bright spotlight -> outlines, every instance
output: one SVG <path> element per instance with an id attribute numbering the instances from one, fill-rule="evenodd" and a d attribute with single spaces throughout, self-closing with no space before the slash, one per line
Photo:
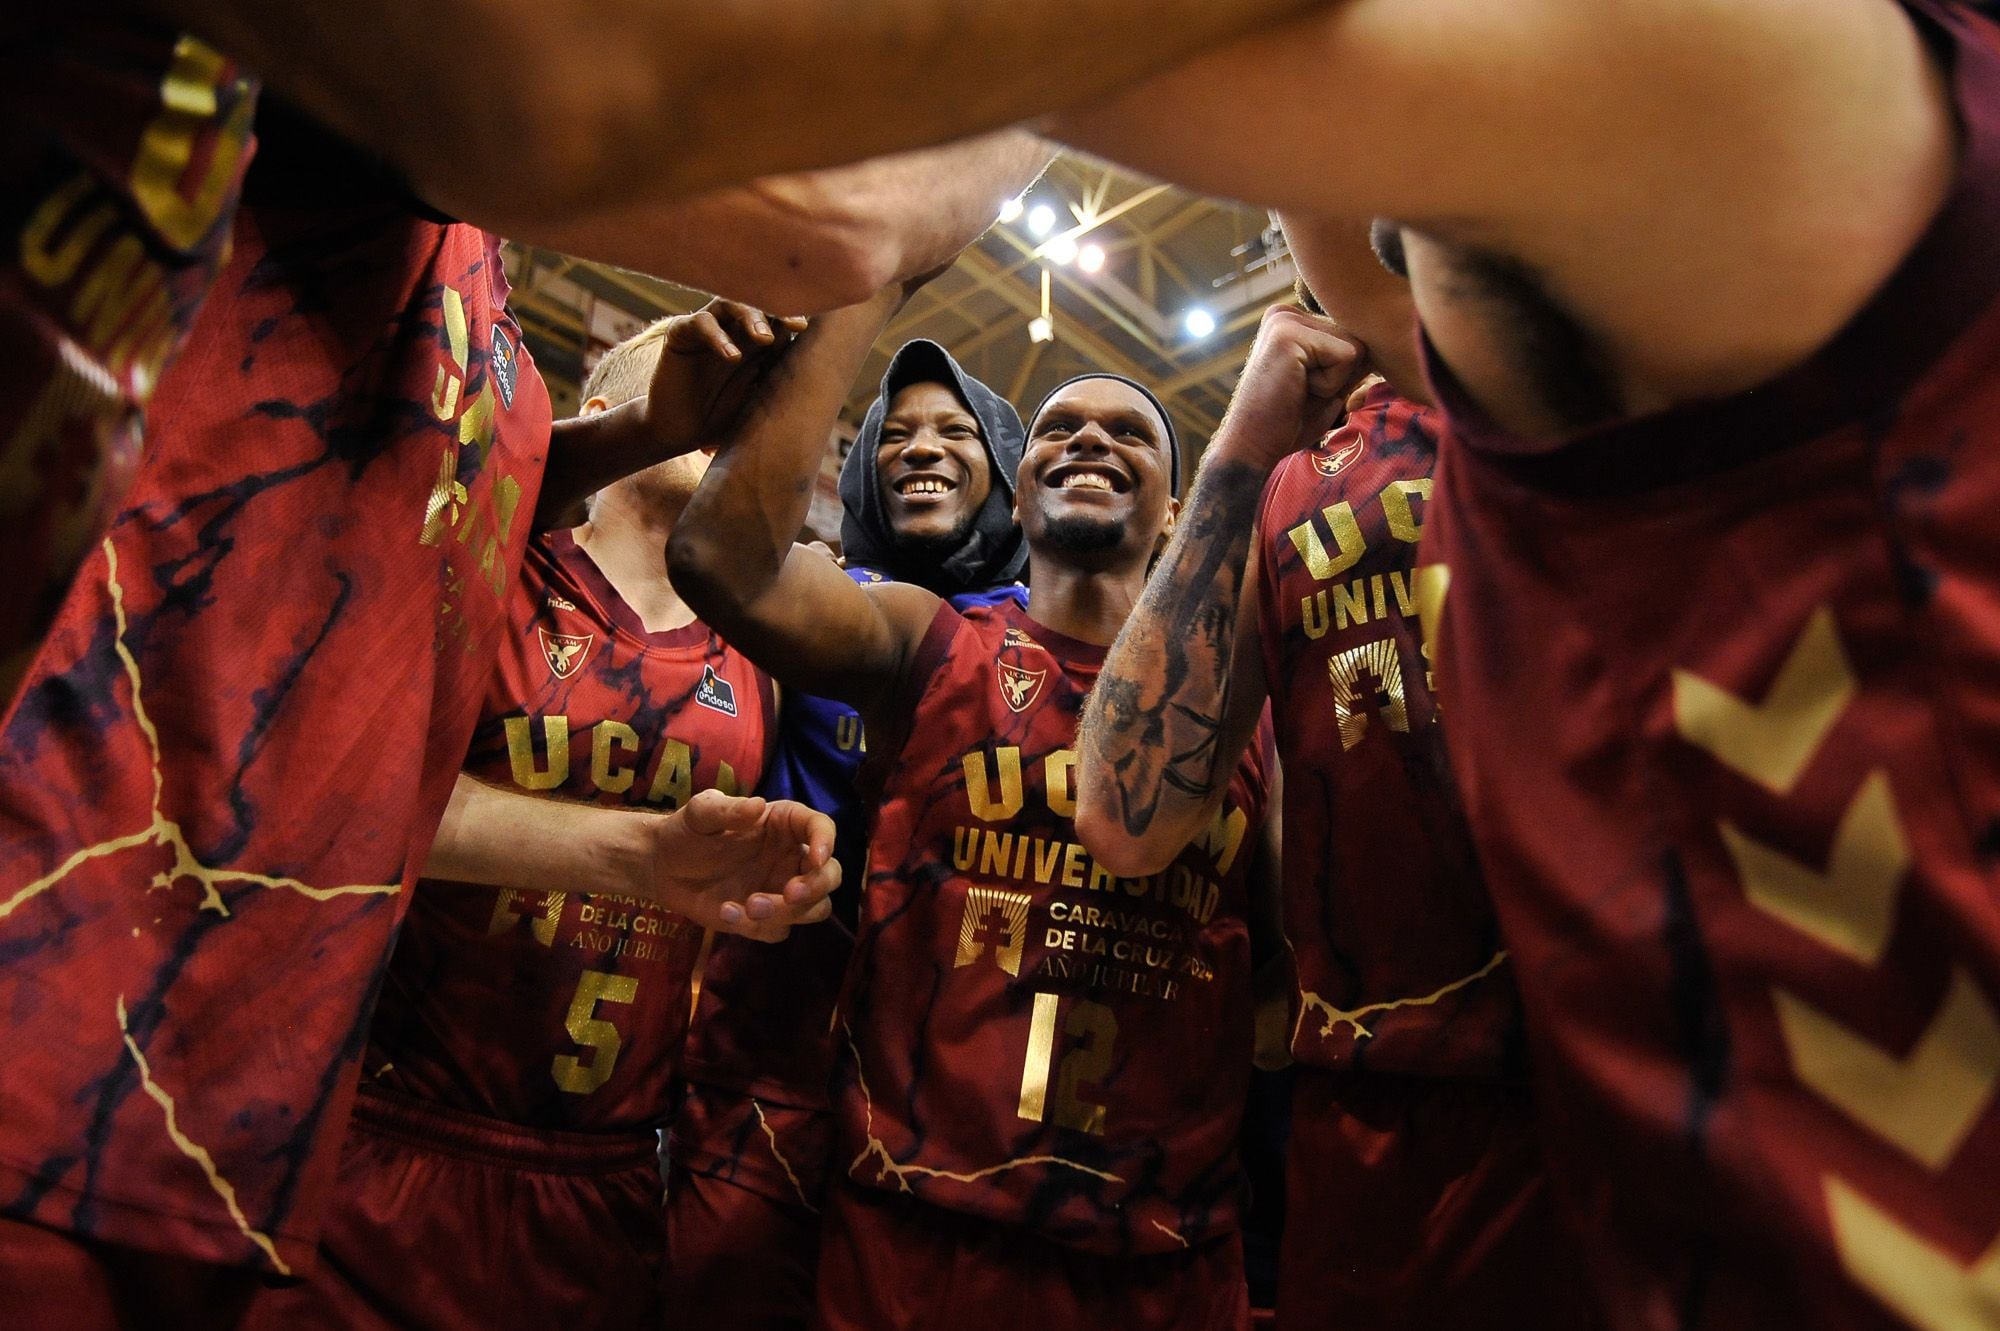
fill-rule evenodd
<path id="1" fill-rule="evenodd" d="M 1051 320 L 1045 317 L 1035 317 L 1028 326 L 1028 332 L 1031 342 L 1040 343 L 1052 341 L 1054 336 Z"/>
<path id="2" fill-rule="evenodd" d="M 1188 310 L 1184 315 L 1183 321 L 1184 329 L 1190 337 L 1197 339 L 1205 338 L 1215 331 L 1217 325 L 1214 315 L 1202 307 L 1195 307 Z"/>
<path id="3" fill-rule="evenodd" d="M 1077 260 L 1079 268 L 1084 272 L 1094 274 L 1102 270 L 1106 261 L 1106 254 L 1103 248 L 1096 244 L 1086 244 L 1079 250 Z"/>
<path id="4" fill-rule="evenodd" d="M 1078 259 L 1080 251 L 1075 239 L 1067 235 L 1061 235 L 1048 242 L 1044 250 L 1045 256 L 1057 264 L 1066 265 L 1074 262 Z"/>
<path id="5" fill-rule="evenodd" d="M 1057 218 L 1055 209 L 1047 204 L 1037 204 L 1027 211 L 1027 227 L 1031 234 L 1038 239 L 1046 236 L 1054 229 Z"/>
<path id="6" fill-rule="evenodd" d="M 998 219 L 1002 223 L 1011 223 L 1021 218 L 1025 210 L 1025 204 L 1018 195 L 1005 201 L 1001 206 Z"/>

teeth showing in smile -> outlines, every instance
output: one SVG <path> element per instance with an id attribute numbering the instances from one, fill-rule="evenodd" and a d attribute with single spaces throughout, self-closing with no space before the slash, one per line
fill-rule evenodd
<path id="1" fill-rule="evenodd" d="M 952 487 L 943 480 L 931 478 L 916 478 L 902 482 L 898 489 L 899 494 L 908 497 L 938 496 L 948 493 Z"/>
<path id="2" fill-rule="evenodd" d="M 1106 491 L 1110 491 L 1114 488 L 1110 480 L 1101 474 L 1089 472 L 1072 472 L 1062 477 L 1059 488 L 1065 490 L 1084 488 Z"/>

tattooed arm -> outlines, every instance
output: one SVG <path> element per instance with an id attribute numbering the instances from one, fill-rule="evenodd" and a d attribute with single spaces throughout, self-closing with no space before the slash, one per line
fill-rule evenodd
<path id="1" fill-rule="evenodd" d="M 1227 417 L 1209 447 L 1181 523 L 1114 646 L 1086 707 L 1079 742 L 1077 832 L 1094 857 L 1121 876 L 1158 872 L 1212 819 L 1267 696 L 1258 643 L 1252 540 L 1256 509 L 1268 474 L 1287 453 L 1314 445 L 1334 423 L 1363 353 L 1328 321 L 1284 305 L 1268 311 Z"/>

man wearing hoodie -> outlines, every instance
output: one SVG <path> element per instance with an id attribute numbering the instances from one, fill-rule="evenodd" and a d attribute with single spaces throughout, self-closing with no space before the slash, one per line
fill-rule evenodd
<path id="1" fill-rule="evenodd" d="M 861 721 L 854 709 L 832 699 L 792 693 L 783 700 L 777 749 L 760 793 L 805 804 L 834 816 L 844 881 L 845 918 L 795 932 L 782 944 L 745 946 L 725 935 L 714 935 L 699 972 L 695 1014 L 681 1065 L 689 1084 L 670 1138 L 668 1307 L 692 1324 L 757 1329 L 802 1327 L 810 1314 L 832 1137 L 829 1092 L 834 1055 L 830 1021 L 851 948 L 867 827 L 855 783 L 866 750 Z M 1023 426 L 1013 406 L 964 370 L 935 342 L 916 339 L 894 355 L 842 469 L 843 539 L 849 577 L 863 585 L 894 581 L 924 586 L 962 609 L 1009 600 L 1025 603 L 1026 544 L 1013 517 L 1013 477 L 1023 450 Z"/>

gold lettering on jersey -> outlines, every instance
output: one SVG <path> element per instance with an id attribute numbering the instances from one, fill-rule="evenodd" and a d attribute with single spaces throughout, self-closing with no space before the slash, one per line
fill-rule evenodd
<path id="1" fill-rule="evenodd" d="M 664 803 L 669 810 L 683 807 L 693 795 L 693 758 L 689 746 L 681 740 L 670 738 L 664 742 L 661 758 L 648 794 L 649 801 Z"/>
<path id="2" fill-rule="evenodd" d="M 1434 484 L 1430 477 L 1419 479 L 1408 479 L 1391 482 L 1380 494 L 1380 502 L 1386 516 L 1390 533 L 1395 538 L 1412 545 L 1420 543 L 1424 522 L 1414 514 L 1413 501 L 1428 501 Z"/>
<path id="3" fill-rule="evenodd" d="M 1911 860 L 1886 773 L 1878 770 L 1868 776 L 1836 832 L 1827 869 L 1823 874 L 1751 838 L 1725 820 L 1720 826 L 1722 838 L 1752 903 L 1824 945 L 1870 967 L 1880 961 L 1890 938 L 1899 890 Z"/>
<path id="4" fill-rule="evenodd" d="M 731 764 L 726 761 L 719 761 L 717 775 L 713 788 L 727 795 L 736 795 L 740 793 L 738 780 Z"/>
<path id="5" fill-rule="evenodd" d="M 1789 793 L 1855 694 L 1857 685 L 1841 647 L 1831 609 L 1816 609 L 1761 705 L 1750 703 L 1688 671 L 1676 670 L 1673 675 L 1675 721 L 1682 737 L 1727 766 L 1778 794 Z"/>
<path id="6" fill-rule="evenodd" d="M 1933 1171 L 1941 1169 L 1963 1142 L 2000 1084 L 2000 1021 L 1973 976 L 1959 969 L 1936 1017 L 1907 1055 L 1898 1059 L 1783 989 L 1774 993 L 1781 1029 L 1799 1080 L 1869 1129 Z"/>
<path id="7" fill-rule="evenodd" d="M 1451 576 L 1449 565 L 1433 564 L 1418 568 L 1414 574 L 1414 596 L 1422 637 L 1422 652 L 1425 663 L 1427 687 L 1432 696 L 1434 709 L 1442 710 L 1442 704 L 1437 699 L 1435 672 L 1444 605 L 1449 591 Z"/>
<path id="8" fill-rule="evenodd" d="M 1060 999 L 1055 993 L 1035 993 L 1017 1107 L 1017 1118 L 1040 1123 L 1045 1117 L 1048 1079 L 1053 1059 Z"/>
<path id="9" fill-rule="evenodd" d="M 1288 534 L 1298 551 L 1310 576 L 1317 581 L 1331 580 L 1351 568 L 1366 554 L 1367 545 L 1350 503 L 1343 501 L 1321 510 L 1328 536 L 1333 544 L 1333 554 L 1329 552 L 1318 528 L 1311 519 L 1291 529 Z"/>
<path id="10" fill-rule="evenodd" d="M 1835 1175 L 1825 1179 L 1825 1195 L 1838 1249 L 1849 1276 L 1920 1331 L 1963 1331 L 1967 1328 L 1990 1327 L 2000 1321 L 2000 1241 L 1992 1245 L 1969 1267 L 1906 1227 Z"/>
<path id="11" fill-rule="evenodd" d="M 1031 898 L 1026 894 L 985 886 L 969 888 L 961 919 L 961 928 L 954 969 L 971 965 L 991 950 L 998 968 L 1009 975 L 1019 976 Z"/>
<path id="12" fill-rule="evenodd" d="M 593 727 L 591 777 L 599 791 L 616 794 L 629 790 L 635 780 L 636 770 L 632 765 L 618 762 L 614 751 L 621 749 L 634 754 L 640 749 L 640 738 L 630 725 L 614 720 L 604 720 Z"/>
<path id="13" fill-rule="evenodd" d="M 558 1088 L 567 1093 L 586 1094 L 596 1091 L 611 1078 L 623 1043 L 619 1030 L 612 1022 L 596 1015 L 599 1003 L 629 1004 L 635 1001 L 639 981 L 634 977 L 587 970 L 580 977 L 564 1026 L 574 1041 L 592 1052 L 588 1063 L 576 1055 L 558 1055 L 550 1068 Z"/>
<path id="14" fill-rule="evenodd" d="M 569 744 L 569 720 L 565 715 L 542 717 L 543 741 L 547 757 L 546 766 L 538 765 L 532 734 L 535 718 L 525 716 L 505 718 L 504 725 L 513 780 L 522 790 L 535 791 L 553 790 L 562 786 L 568 778 L 570 767 Z"/>
<path id="15" fill-rule="evenodd" d="M 24 271 L 40 285 L 53 288 L 69 282 L 82 267 L 85 258 L 117 218 L 117 211 L 111 203 L 98 201 L 79 218 L 71 218 L 77 207 L 96 197 L 92 179 L 81 173 L 67 181 L 37 207 L 22 228 L 20 258 Z M 59 235 L 62 240 L 52 248 L 51 244 Z"/>
<path id="16" fill-rule="evenodd" d="M 433 412 L 437 419 L 448 422 L 456 417 L 469 359 L 469 337 L 463 299 L 457 290 L 447 285 L 443 290 L 441 298 L 441 314 L 452 364 L 456 370 L 440 365 L 436 372 L 431 402 Z"/>
<path id="17" fill-rule="evenodd" d="M 835 730 L 836 747 L 843 752 L 866 751 L 862 724 L 858 715 L 849 714 L 837 718 Z"/>
<path id="18" fill-rule="evenodd" d="M 1196 844 L 1210 854 L 1218 873 L 1225 875 L 1229 873 L 1245 838 L 1248 824 L 1247 815 L 1241 807 L 1226 804 L 1218 809 L 1215 816 Z"/>
<path id="19" fill-rule="evenodd" d="M 1393 731 L 1410 732 L 1403 673 L 1397 643 L 1384 638 L 1341 653 L 1327 663 L 1333 692 L 1335 716 L 1344 751 L 1354 748 L 1364 738 L 1372 719 L 1377 716 Z"/>
<path id="20" fill-rule="evenodd" d="M 487 931 L 489 937 L 511 931 L 524 918 L 529 919 L 531 935 L 544 947 L 552 947 L 567 897 L 565 892 L 535 892 L 512 888 L 501 888 L 498 893 Z M 541 898 L 539 904 L 532 907 L 532 913 L 523 910 L 521 906 L 537 897 Z"/>
<path id="21" fill-rule="evenodd" d="M 1106 1106 L 1085 1096 L 1083 1087 L 1102 1084 L 1113 1062 L 1113 1046 L 1118 1028 L 1115 1011 L 1103 1004 L 1081 999 L 1073 1004 L 1064 1031 L 1078 1042 L 1060 1065 L 1056 1090 L 1055 1121 L 1059 1126 L 1100 1136 L 1105 1132 Z"/>
<path id="22" fill-rule="evenodd" d="M 1047 1094 L 1050 1068 L 1053 1063 L 1061 997 L 1052 993 L 1035 994 L 1017 1109 L 1018 1118 L 1039 1123 L 1051 1116 L 1057 1126 L 1101 1136 L 1105 1129 L 1106 1107 L 1083 1094 L 1083 1087 L 1101 1083 L 1112 1067 L 1114 1043 L 1118 1030 L 1115 1012 L 1103 1004 L 1086 999 L 1074 1000 L 1062 1029 L 1076 1043 L 1064 1057 L 1057 1072 L 1053 1116 L 1047 1114 Z"/>
<path id="23" fill-rule="evenodd" d="M 1048 755 L 1044 763 L 1046 803 L 1050 811 L 1059 817 L 1074 818 L 1076 810 L 1076 793 L 1075 772 L 1077 761 L 1075 752 L 1062 748 Z"/>
<path id="24" fill-rule="evenodd" d="M 216 224 L 246 148 L 255 99 L 239 96 L 218 133 L 212 135 L 209 162 L 191 199 L 182 190 L 202 135 L 216 122 L 227 63 L 222 56 L 193 37 L 181 37 L 161 85 L 162 111 L 149 123 L 138 144 L 130 182 L 134 200 L 172 247 L 190 249 Z"/>
<path id="25" fill-rule="evenodd" d="M 1017 816 L 1024 804 L 1020 749 L 1014 746 L 998 746 L 992 756 L 997 775 L 989 782 L 987 759 L 983 750 L 966 754 L 962 763 L 969 803 L 974 816 L 988 822 L 1007 821 Z M 993 793 L 993 784 L 998 786 L 998 796 Z"/>

